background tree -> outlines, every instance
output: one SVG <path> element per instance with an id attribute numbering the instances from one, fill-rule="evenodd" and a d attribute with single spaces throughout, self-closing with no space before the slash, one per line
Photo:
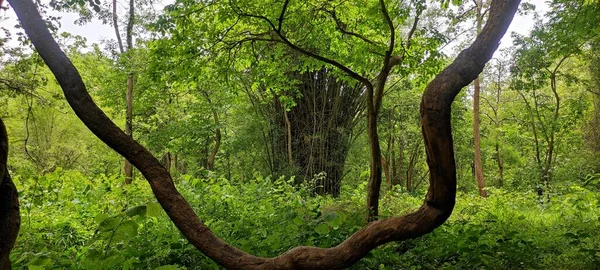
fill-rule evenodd
<path id="1" fill-rule="evenodd" d="M 513 88 L 517 90 L 524 102 L 529 116 L 531 130 L 533 135 L 535 159 L 539 172 L 540 181 L 537 190 L 540 197 L 546 192 L 551 181 L 557 154 L 558 134 L 564 134 L 563 130 L 571 128 L 573 121 L 565 121 L 561 112 L 568 103 L 576 111 L 581 111 L 581 107 L 574 101 L 567 103 L 561 96 L 559 88 L 563 86 L 568 86 L 581 79 L 576 75 L 568 72 L 569 61 L 573 61 L 576 56 L 582 54 L 582 47 L 596 36 L 593 32 L 596 27 L 595 22 L 580 17 L 581 13 L 596 14 L 598 11 L 596 6 L 578 2 L 565 3 L 558 1 L 554 3 L 555 10 L 550 21 L 546 24 L 538 23 L 529 37 L 521 37 L 516 40 L 518 47 L 515 56 L 515 64 L 511 70 L 516 78 L 513 83 Z M 538 91 L 548 85 L 551 95 L 546 95 Z M 547 199 L 551 198 L 547 192 Z M 576 112 L 575 117 L 579 118 Z"/>
<path id="2" fill-rule="evenodd" d="M 487 197 L 487 193 L 485 190 L 485 181 L 481 156 L 480 115 L 480 94 L 481 90 L 480 81 L 480 75 L 474 80 L 473 107 L 473 115 L 474 153 L 474 172 L 478 189 L 479 195 L 483 197 Z M 476 7 L 476 30 L 478 35 L 480 33 L 483 22 L 485 10 L 484 9 L 484 2 L 481 0 L 474 0 Z"/>

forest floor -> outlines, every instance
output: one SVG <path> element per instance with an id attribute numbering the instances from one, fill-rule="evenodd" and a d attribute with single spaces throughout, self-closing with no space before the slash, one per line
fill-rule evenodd
<path id="1" fill-rule="evenodd" d="M 25 179 L 17 174 L 14 178 L 21 191 L 22 228 L 12 258 L 16 269 L 220 269 L 217 265 L 199 252 L 185 240 L 169 220 L 155 200 L 147 184 L 140 180 L 123 188 L 119 176 L 85 176 L 79 172 L 58 170 L 54 173 Z M 600 263 L 600 195 L 592 190 L 577 186 L 555 187 L 549 201 L 539 202 L 535 192 L 508 192 L 502 189 L 489 189 L 490 196 L 485 199 L 477 197 L 475 193 L 458 195 L 457 205 L 450 220 L 430 234 L 418 239 L 385 245 L 375 250 L 357 264 L 352 269 L 596 269 Z M 253 180 L 242 184 L 216 177 L 200 179 L 182 175 L 177 182 L 177 187 L 196 209 L 198 214 L 215 233 L 240 248 L 259 256 L 275 256 L 297 245 L 310 245 L 327 247 L 337 244 L 364 225 L 364 184 L 354 188 L 344 187 L 340 198 L 312 197 L 306 188 L 294 188 L 289 181 L 258 176 Z M 393 216 L 408 212 L 420 205 L 424 196 L 423 191 L 410 194 L 399 191 L 387 191 L 381 198 L 382 216 Z"/>

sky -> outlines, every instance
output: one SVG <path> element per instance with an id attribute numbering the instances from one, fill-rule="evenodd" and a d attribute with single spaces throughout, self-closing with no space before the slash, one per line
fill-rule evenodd
<path id="1" fill-rule="evenodd" d="M 113 28 L 109 25 L 103 25 L 99 20 L 95 20 L 83 26 L 77 25 L 73 22 L 79 17 L 75 14 L 65 13 L 59 13 L 57 12 L 52 15 L 57 15 L 63 17 L 60 21 L 61 25 L 61 30 L 67 32 L 87 38 L 89 43 L 100 43 L 101 40 L 110 39 L 115 39 Z M 511 32 L 514 32 L 525 35 L 529 33 L 533 25 L 533 13 L 528 15 L 522 15 L 516 14 L 506 34 L 503 38 L 500 45 L 500 49 L 508 47 L 512 44 Z M 17 24 L 17 20 L 13 10 L 9 9 L 10 10 L 0 10 L 0 16 L 7 16 L 8 20 L 1 22 L 4 26 L 10 29 L 14 29 L 13 26 Z M 548 6 L 545 0 L 529 0 L 528 2 L 536 5 L 536 9 L 543 14 L 548 10 Z M 164 1 L 165 2 L 173 2 L 172 0 Z M 1 36 L 5 34 L 0 32 Z M 3 6 L 7 6 L 6 2 Z"/>

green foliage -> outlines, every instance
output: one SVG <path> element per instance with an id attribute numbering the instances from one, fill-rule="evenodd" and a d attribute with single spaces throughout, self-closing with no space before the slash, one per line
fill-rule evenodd
<path id="1" fill-rule="evenodd" d="M 17 246 L 12 255 L 15 269 L 96 269 L 100 266 L 127 269 L 218 269 L 214 262 L 202 255 L 181 236 L 155 201 L 146 184 L 141 182 L 123 187 L 121 177 L 99 175 L 91 178 L 74 171 L 58 171 L 35 179 L 15 178 L 22 192 L 23 224 Z M 538 205 L 534 193 L 518 193 L 497 189 L 490 189 L 491 196 L 486 200 L 467 194 L 459 194 L 457 206 L 449 222 L 424 238 L 391 244 L 377 249 L 356 265 L 354 269 L 469 269 L 476 268 L 511 269 L 521 268 L 534 269 L 588 269 L 600 262 L 600 236 L 595 225 L 600 217 L 600 196 L 591 190 L 578 186 L 564 187 L 550 204 Z M 256 174 L 252 180 L 240 185 L 215 175 L 201 179 L 183 175 L 176 184 L 208 226 L 217 234 L 241 249 L 260 256 L 275 256 L 297 245 L 333 246 L 363 226 L 363 198 L 365 184 L 355 189 L 343 189 L 341 197 L 334 201 L 328 197 L 310 197 L 310 189 L 293 187 L 292 180 L 265 178 Z M 382 197 L 382 214 L 388 216 L 404 214 L 414 209 L 421 203 L 423 194 L 409 195 L 402 193 L 391 192 Z"/>
<path id="2" fill-rule="evenodd" d="M 178 188 L 213 232 L 239 248 L 259 256 L 275 256 L 298 245 L 328 247 L 338 244 L 364 225 L 364 200 L 368 175 L 368 152 L 364 121 L 356 121 L 339 198 L 311 196 L 316 181 L 298 187 L 293 179 L 275 177 L 273 161 L 279 154 L 272 144 L 277 119 L 265 119 L 263 110 L 276 101 L 289 112 L 304 98 L 290 74 L 323 69 L 324 64 L 289 49 L 264 18 L 278 24 L 283 1 L 202 1 L 178 0 L 158 18 L 138 0 L 139 22 L 150 22 L 135 48 L 120 56 L 113 45 L 86 47 L 84 39 L 65 33 L 60 35 L 61 43 L 84 78 L 91 94 L 112 119 L 123 127 L 125 108 L 125 81 L 128 73 L 135 73 L 134 108 L 134 137 L 159 156 L 170 152 L 178 161 L 170 166 Z M 599 121 L 597 33 L 599 16 L 596 1 L 553 0 L 547 20 L 538 22 L 530 36 L 516 36 L 516 47 L 488 66 L 482 78 L 482 152 L 487 183 L 491 194 L 487 201 L 474 196 L 471 95 L 464 90 L 453 105 L 452 118 L 459 193 L 457 206 L 449 222 L 424 238 L 386 245 L 375 250 L 353 267 L 359 269 L 591 269 L 600 264 L 599 203 Z M 220 269 L 179 234 L 142 180 L 124 187 L 118 171 L 123 160 L 100 142 L 75 118 L 39 57 L 16 50 L 2 59 L 0 114 L 8 126 L 11 143 L 9 168 L 19 189 L 24 224 L 12 258 L 16 269 Z M 404 55 L 404 62 L 390 73 L 379 119 L 380 140 L 387 160 L 397 160 L 398 182 L 381 197 L 381 216 L 397 216 L 410 211 L 422 204 L 428 176 L 419 121 L 419 103 L 423 88 L 449 60 L 440 49 L 472 25 L 470 1 L 441 0 L 437 1 L 385 1 L 397 30 L 394 55 Z M 280 30 L 288 40 L 307 50 L 335 60 L 368 78 L 377 76 L 390 34 L 376 0 L 318 1 L 291 1 Z M 52 8 L 79 12 L 81 23 L 93 18 L 110 20 L 110 5 L 93 0 L 50 1 Z M 550 202 L 539 204 L 533 191 L 539 183 L 540 159 L 536 160 L 536 142 L 544 160 L 547 142 L 552 135 L 556 138 L 551 166 Z M 216 127 L 224 133 L 215 171 L 205 171 L 208 152 L 214 145 Z M 560 99 L 560 115 L 553 120 L 555 100 L 549 84 L 553 70 L 557 79 L 556 92 Z M 416 14 L 421 17 L 408 48 L 407 35 Z M 405 193 L 409 171 L 414 176 L 411 193 Z M 343 72 L 332 68 L 336 80 L 350 80 Z M 498 154 L 502 154 L 503 178 L 500 183 Z M 459 42 L 470 42 L 471 35 L 459 36 Z M 539 126 L 537 142 L 531 126 Z M 331 149 L 316 149 L 324 155 L 331 154 Z M 318 173 L 313 180 L 328 177 Z M 535 10 L 529 3 L 525 11 Z"/>

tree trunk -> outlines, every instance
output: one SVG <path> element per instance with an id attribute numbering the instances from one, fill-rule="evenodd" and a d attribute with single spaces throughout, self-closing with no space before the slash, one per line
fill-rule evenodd
<path id="1" fill-rule="evenodd" d="M 126 104 L 126 118 L 125 133 L 131 137 L 132 137 L 132 132 L 133 110 L 133 87 L 134 89 L 133 75 L 129 74 L 127 77 L 127 81 Z M 130 184 L 133 180 L 133 167 L 131 163 L 125 158 L 124 170 L 125 178 L 125 184 Z"/>
<path id="2" fill-rule="evenodd" d="M 480 87 L 480 75 L 474 81 L 473 111 L 474 117 L 473 125 L 474 141 L 474 166 L 475 176 L 479 194 L 482 197 L 487 197 L 487 193 L 485 190 L 485 181 L 482 164 L 481 157 L 480 132 Z M 482 21 L 483 21 L 482 14 L 483 5 L 482 0 L 475 0 L 476 5 L 477 17 L 477 34 L 481 33 Z"/>
<path id="3" fill-rule="evenodd" d="M 499 142 L 497 141 L 495 146 L 496 154 L 496 158 L 498 169 L 499 178 L 498 179 L 498 187 L 502 188 L 503 187 L 504 177 L 504 163 L 501 152 Z"/>
<path id="4" fill-rule="evenodd" d="M 170 174 L 172 174 L 171 170 L 172 164 L 172 157 L 171 153 L 167 151 L 163 156 L 162 161 L 165 168 Z"/>
<path id="5" fill-rule="evenodd" d="M 213 109 L 213 116 L 215 123 L 216 128 L 215 129 L 215 144 L 207 160 L 207 169 L 211 171 L 214 171 L 215 163 L 216 156 L 219 150 L 222 136 L 220 126 L 220 122 L 217 111 Z"/>
<path id="6" fill-rule="evenodd" d="M 292 149 L 292 138 L 291 123 L 288 115 L 287 110 L 284 105 L 283 109 L 286 131 L 286 146 L 288 161 L 289 166 L 292 167 L 294 166 L 293 152 Z"/>
<path id="7" fill-rule="evenodd" d="M 130 50 L 133 49 L 133 28 L 135 16 L 135 9 L 134 0 L 129 0 L 129 16 L 126 31 L 126 37 L 127 51 L 123 46 L 118 24 L 117 7 L 117 1 L 113 0 L 113 12 L 112 16 L 113 24 L 121 55 Z M 126 117 L 125 134 L 133 137 L 132 121 L 133 123 L 133 96 L 134 82 L 133 73 L 128 73 L 127 76 L 126 103 Z M 126 158 L 124 161 L 124 171 L 125 179 L 124 184 L 130 184 L 133 180 L 133 166 Z"/>
<path id="8" fill-rule="evenodd" d="M 487 197 L 487 193 L 485 190 L 485 182 L 481 157 L 480 132 L 479 122 L 480 122 L 479 118 L 480 114 L 479 110 L 480 90 L 480 86 L 479 77 L 475 79 L 474 86 L 474 104 L 473 108 L 474 118 L 473 126 L 474 140 L 474 166 L 475 176 L 479 194 L 482 197 Z"/>
<path id="9" fill-rule="evenodd" d="M 8 148 L 8 139 L 6 129 L 2 119 L 0 119 L 0 270 L 6 270 L 11 269 L 10 254 L 11 251 L 14 246 L 20 226 L 20 213 L 19 208 L 18 193 L 14 184 L 9 174 L 7 166 Z"/>
<path id="10" fill-rule="evenodd" d="M 413 189 L 413 185 L 415 177 L 415 167 L 418 160 L 419 154 L 420 142 L 414 146 L 414 147 L 411 154 L 410 155 L 408 164 L 406 172 L 406 188 L 407 192 L 411 192 Z"/>
<path id="11" fill-rule="evenodd" d="M 367 193 L 367 206 L 368 212 L 367 221 L 371 222 L 378 219 L 379 199 L 380 188 L 382 179 L 381 152 L 377 128 L 377 113 L 372 109 L 368 109 L 368 128 L 368 133 L 370 153 L 370 174 Z"/>
<path id="12" fill-rule="evenodd" d="M 117 0 L 113 0 L 112 3 L 113 14 L 112 15 L 113 26 L 117 40 L 119 50 L 122 55 L 125 51 L 124 48 L 120 34 L 118 23 L 117 6 Z"/>
<path id="13" fill-rule="evenodd" d="M 171 174 L 176 177 L 178 176 L 180 172 L 179 168 L 178 157 L 178 153 L 177 155 L 176 153 L 172 155 L 172 161 L 173 169 Z"/>
<path id="14" fill-rule="evenodd" d="M 60 84 L 67 100 L 77 115 L 89 129 L 109 146 L 132 162 L 141 172 L 148 181 L 157 199 L 169 217 L 188 240 L 204 254 L 227 269 L 339 269 L 351 266 L 375 248 L 389 242 L 416 238 L 428 233 L 443 224 L 451 214 L 455 204 L 456 188 L 456 173 L 450 120 L 452 103 L 458 93 L 475 79 L 492 56 L 512 19 L 520 2 L 516 0 L 493 0 L 488 22 L 473 44 L 458 55 L 455 60 L 429 83 L 425 90 L 421 103 L 421 120 L 430 174 L 430 186 L 423 205 L 415 212 L 403 216 L 372 222 L 335 247 L 328 248 L 306 247 L 296 247 L 275 258 L 266 258 L 250 255 L 218 238 L 198 217 L 191 206 L 177 190 L 170 175 L 151 153 L 116 126 L 92 100 L 78 72 L 51 35 L 32 0 L 9 0 L 17 14 L 25 31 L 41 56 Z"/>
<path id="15" fill-rule="evenodd" d="M 389 163 L 385 157 L 382 157 L 382 166 L 384 174 L 386 178 L 386 181 L 388 185 L 388 189 L 390 189 L 391 191 L 393 184 L 392 186 L 391 172 Z"/>

